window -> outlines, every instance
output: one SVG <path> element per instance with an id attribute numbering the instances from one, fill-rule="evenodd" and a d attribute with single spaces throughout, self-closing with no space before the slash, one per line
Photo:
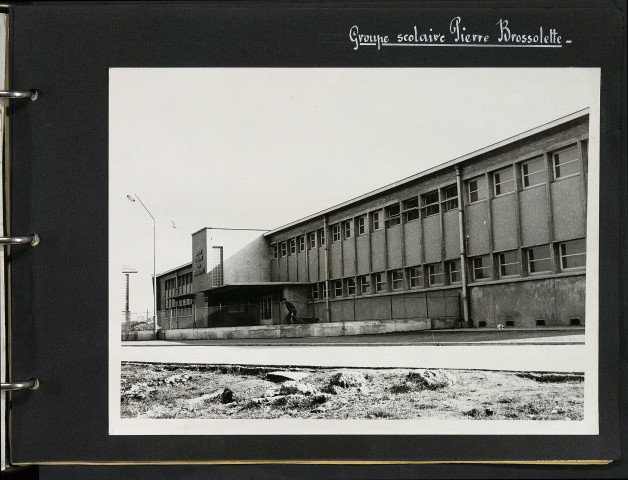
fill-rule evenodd
<path id="1" fill-rule="evenodd" d="M 396 271 L 392 271 L 390 275 L 391 279 L 391 286 L 392 290 L 400 290 L 404 289 L 404 278 L 403 271 L 401 270 L 394 270 Z"/>
<path id="2" fill-rule="evenodd" d="M 281 245 L 281 257 L 283 257 L 287 256 L 287 246 L 286 242 L 282 242 Z"/>
<path id="3" fill-rule="evenodd" d="M 515 184 L 513 172 L 512 167 L 508 167 L 499 171 L 498 171 L 493 174 L 494 194 L 496 196 L 502 195 L 513 192 L 515 189 Z"/>
<path id="4" fill-rule="evenodd" d="M 473 280 L 478 281 L 492 278 L 491 269 L 490 258 L 487 254 L 483 256 L 472 258 L 473 276 Z"/>
<path id="5" fill-rule="evenodd" d="M 471 203 L 478 202 L 482 200 L 486 199 L 487 194 L 486 187 L 486 179 L 483 175 L 475 178 L 468 181 L 469 201 Z"/>
<path id="6" fill-rule="evenodd" d="M 528 264 L 528 270 L 530 274 L 533 274 L 545 272 L 551 272 L 552 268 L 550 249 L 549 245 L 545 245 L 541 246 L 533 247 L 527 250 Z"/>
<path id="7" fill-rule="evenodd" d="M 261 303 L 260 308 L 260 320 L 267 320 L 272 319 L 272 296 L 264 296 Z"/>
<path id="8" fill-rule="evenodd" d="M 327 282 L 321 282 L 320 287 L 321 285 L 322 298 L 324 299 L 328 298 L 328 289 Z"/>
<path id="9" fill-rule="evenodd" d="M 381 228 L 380 217 L 380 211 L 376 211 L 371 213 L 371 231 L 375 231 L 380 229 Z"/>
<path id="10" fill-rule="evenodd" d="M 346 288 L 347 295 L 355 295 L 356 293 L 356 282 L 354 278 L 349 278 L 345 280 Z"/>
<path id="11" fill-rule="evenodd" d="M 340 226 L 339 224 L 335 224 L 331 226 L 332 239 L 332 243 L 339 242 L 340 240 Z"/>
<path id="12" fill-rule="evenodd" d="M 309 248 L 312 249 L 316 248 L 316 234 L 315 232 L 312 232 L 308 233 L 308 238 Z"/>
<path id="13" fill-rule="evenodd" d="M 343 231 L 344 239 L 350 239 L 352 235 L 351 232 L 351 221 L 347 221 L 343 222 Z"/>
<path id="14" fill-rule="evenodd" d="M 560 243 L 561 269 L 584 268 L 586 265 L 586 245 L 584 239 L 571 241 L 562 243 Z"/>
<path id="15" fill-rule="evenodd" d="M 504 277 L 515 276 L 519 274 L 519 270 L 518 251 L 509 251 L 497 254 L 499 269 L 499 273 L 500 277 Z"/>
<path id="16" fill-rule="evenodd" d="M 462 278 L 461 265 L 461 260 L 452 260 L 447 263 L 447 268 L 449 279 L 449 283 L 452 284 L 456 283 L 460 283 Z"/>
<path id="17" fill-rule="evenodd" d="M 312 299 L 314 300 L 318 300 L 319 298 L 319 287 L 316 283 L 312 285 Z"/>
<path id="18" fill-rule="evenodd" d="M 453 210 L 458 208 L 458 193 L 456 184 L 446 187 L 441 190 L 441 195 L 444 201 L 443 206 L 444 211 L 448 211 Z"/>
<path id="19" fill-rule="evenodd" d="M 342 297 L 343 295 L 342 282 L 341 280 L 334 280 L 333 283 L 333 287 L 334 297 Z"/>
<path id="20" fill-rule="evenodd" d="M 358 277 L 359 285 L 359 293 L 362 294 L 368 294 L 371 292 L 370 285 L 370 280 L 368 275 Z"/>
<path id="21" fill-rule="evenodd" d="M 300 252 L 304 252 L 305 250 L 305 237 L 306 236 L 302 235 L 298 237 L 298 251 Z"/>
<path id="22" fill-rule="evenodd" d="M 288 241 L 290 255 L 296 254 L 296 242 L 294 238 Z"/>
<path id="23" fill-rule="evenodd" d="M 382 292 L 386 290 L 386 279 L 384 274 L 382 273 L 376 273 L 374 276 L 375 284 L 375 288 L 376 292 Z"/>
<path id="24" fill-rule="evenodd" d="M 409 278 L 410 288 L 421 288 L 423 285 L 423 280 L 422 271 L 421 267 L 413 267 L 408 269 L 408 274 Z"/>
<path id="25" fill-rule="evenodd" d="M 363 216 L 357 217 L 356 222 L 357 233 L 358 235 L 362 235 L 366 233 L 366 217 L 364 214 Z"/>
<path id="26" fill-rule="evenodd" d="M 418 198 L 414 196 L 414 198 L 406 200 L 402 203 L 403 209 L 403 219 L 405 223 L 409 222 L 419 219 L 419 207 Z"/>
<path id="27" fill-rule="evenodd" d="M 385 223 L 386 229 L 400 224 L 400 207 L 398 203 L 394 205 L 389 206 L 385 208 L 386 216 Z"/>
<path id="28" fill-rule="evenodd" d="M 422 209 L 423 217 L 426 217 L 440 213 L 439 212 L 439 195 L 438 190 L 434 190 L 425 194 L 421 196 Z"/>
<path id="29" fill-rule="evenodd" d="M 275 243 L 274 245 L 272 245 L 273 258 L 276 259 L 278 258 L 278 247 Z"/>
<path id="30" fill-rule="evenodd" d="M 543 157 L 538 157 L 521 164 L 523 187 L 526 188 L 545 183 L 546 179 L 545 174 L 545 163 Z"/>
<path id="31" fill-rule="evenodd" d="M 318 233 L 318 245 L 320 246 L 324 246 L 325 244 L 325 229 L 319 229 L 317 233 Z"/>
<path id="32" fill-rule="evenodd" d="M 580 158 L 577 146 L 572 146 L 572 147 L 562 150 L 553 154 L 553 158 L 554 178 L 557 179 L 569 176 L 574 175 L 580 172 Z"/>
<path id="33" fill-rule="evenodd" d="M 432 264 L 427 266 L 428 270 L 428 280 L 430 286 L 439 285 L 443 285 L 443 271 L 441 262 L 436 264 Z"/>

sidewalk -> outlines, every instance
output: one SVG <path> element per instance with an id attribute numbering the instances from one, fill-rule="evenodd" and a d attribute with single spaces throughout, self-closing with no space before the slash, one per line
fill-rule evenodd
<path id="1" fill-rule="evenodd" d="M 482 328 L 435 330 L 426 330 L 414 332 L 403 332 L 373 335 L 357 335 L 337 337 L 318 337 L 259 339 L 186 340 L 172 341 L 143 341 L 123 342 L 123 347 L 134 346 L 162 347 L 167 346 L 201 346 L 205 345 L 224 346 L 246 345 L 265 346 L 280 345 L 284 346 L 295 345 L 338 345 L 351 346 L 366 345 L 397 346 L 430 345 L 434 346 L 445 345 L 451 346 L 460 345 L 482 345 L 499 344 L 506 345 L 510 344 L 523 345 L 584 345 L 584 327 L 547 327 L 545 328 L 506 328 L 502 329 Z"/>

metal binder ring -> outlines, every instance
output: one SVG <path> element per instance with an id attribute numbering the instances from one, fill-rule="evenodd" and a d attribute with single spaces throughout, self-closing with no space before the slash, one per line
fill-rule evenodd
<path id="1" fill-rule="evenodd" d="M 25 236 L 7 236 L 9 237 L 0 236 L 0 245 L 28 244 L 35 246 L 40 243 L 40 237 L 36 234 Z"/>
<path id="2" fill-rule="evenodd" d="M 30 380 L 23 382 L 17 382 L 1 383 L 1 389 L 4 393 L 6 391 L 27 390 L 36 390 L 39 386 L 39 382 L 37 378 L 31 378 Z"/>
<path id="3" fill-rule="evenodd" d="M 32 90 L 19 91 L 17 90 L 0 90 L 0 98 L 17 99 L 29 98 L 32 102 L 39 98 L 40 92 L 34 89 Z"/>

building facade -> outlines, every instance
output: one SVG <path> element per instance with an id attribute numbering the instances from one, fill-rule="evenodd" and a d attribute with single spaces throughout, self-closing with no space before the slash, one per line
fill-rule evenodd
<path id="1" fill-rule="evenodd" d="M 283 295 L 296 305 L 300 316 L 317 317 L 322 322 L 339 322 L 429 319 L 433 326 L 520 327 L 584 325 L 585 318 L 588 109 L 542 126 L 267 233 L 242 252 L 222 263 L 223 284 L 198 288 L 193 263 L 158 277 L 160 294 L 166 291 L 166 282 L 193 274 L 189 297 L 159 297 L 160 311 L 179 307 L 166 302 L 192 300 L 195 309 L 248 304 L 250 309 L 237 325 L 281 324 L 283 313 L 278 302 Z M 203 326 L 229 326 L 223 321 L 203 322 Z"/>

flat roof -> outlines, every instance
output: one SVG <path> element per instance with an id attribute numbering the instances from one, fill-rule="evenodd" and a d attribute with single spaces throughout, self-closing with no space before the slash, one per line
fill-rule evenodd
<path id="1" fill-rule="evenodd" d="M 192 266 L 192 262 L 189 262 L 187 263 L 175 268 L 173 268 L 164 272 L 157 274 L 157 277 L 159 277 L 173 272 L 184 268 L 190 267 Z"/>
<path id="2" fill-rule="evenodd" d="M 225 284 L 217 287 L 212 287 L 201 291 L 209 291 L 213 292 L 221 290 L 225 290 L 229 289 L 247 287 L 264 287 L 271 286 L 275 287 L 280 286 L 304 286 L 311 285 L 311 282 L 248 282 L 244 283 Z"/>
<path id="3" fill-rule="evenodd" d="M 393 183 L 387 185 L 362 195 L 292 222 L 267 232 L 262 235 L 265 236 L 271 235 L 300 224 L 364 200 L 382 193 L 390 189 L 402 186 L 443 169 L 454 166 L 470 159 L 499 148 L 542 132 L 585 116 L 589 114 L 589 107 L 557 119 L 503 140 L 431 168 Z"/>

